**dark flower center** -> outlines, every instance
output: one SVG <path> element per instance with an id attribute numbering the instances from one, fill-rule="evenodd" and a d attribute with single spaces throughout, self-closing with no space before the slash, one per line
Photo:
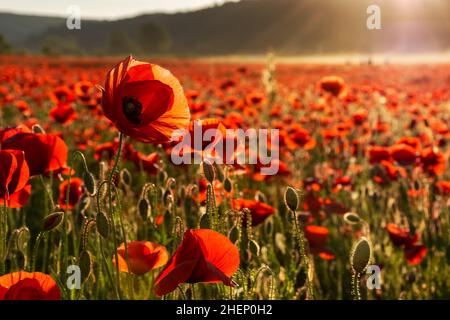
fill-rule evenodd
<path id="1" fill-rule="evenodd" d="M 126 119 L 134 124 L 138 125 L 141 123 L 141 119 L 139 119 L 140 114 L 141 116 L 142 110 L 142 105 L 138 100 L 131 97 L 124 97 L 122 101 L 122 105 L 124 116 L 125 114 Z"/>

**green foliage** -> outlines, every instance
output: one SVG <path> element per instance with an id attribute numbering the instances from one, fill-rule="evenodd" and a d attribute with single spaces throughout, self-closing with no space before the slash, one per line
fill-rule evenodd
<path id="1" fill-rule="evenodd" d="M 0 54 L 2 54 L 10 52 L 11 48 L 11 45 L 10 45 L 2 34 L 0 34 Z"/>

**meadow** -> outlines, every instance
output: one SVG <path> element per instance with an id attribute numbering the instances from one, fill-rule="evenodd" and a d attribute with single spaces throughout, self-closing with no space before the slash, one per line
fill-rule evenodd
<path id="1" fill-rule="evenodd" d="M 449 299 L 450 225 L 450 64 L 343 63 L 339 64 L 279 63 L 274 56 L 258 62 L 191 59 L 85 58 L 22 56 L 0 56 L 0 299 L 296 299 Z M 194 123 L 222 132 L 226 129 L 279 129 L 279 169 L 276 175 L 261 175 L 264 164 L 220 164 L 204 161 L 199 164 L 174 164 L 170 156 L 175 144 L 170 134 L 176 129 L 192 129 Z M 183 152 L 205 155 L 205 145 L 192 146 Z M 237 152 L 254 153 L 248 148 Z"/>

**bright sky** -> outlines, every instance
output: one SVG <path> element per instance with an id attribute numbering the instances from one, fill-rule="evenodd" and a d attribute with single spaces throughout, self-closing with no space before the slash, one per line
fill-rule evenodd
<path id="1" fill-rule="evenodd" d="M 91 18 L 112 19 L 120 17 L 129 17 L 143 13 L 154 12 L 171 12 L 193 10 L 235 0 L 0 0 L 0 12 L 6 12 L 30 14 L 58 16 L 66 16 L 68 9 L 71 5 L 77 5 L 81 10 L 82 17 L 90 19 Z"/>

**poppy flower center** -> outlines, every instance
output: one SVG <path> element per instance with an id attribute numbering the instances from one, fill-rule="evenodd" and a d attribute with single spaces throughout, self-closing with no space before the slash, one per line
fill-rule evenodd
<path id="1" fill-rule="evenodd" d="M 124 97 L 122 101 L 122 104 L 123 112 L 128 121 L 137 125 L 141 123 L 141 121 L 139 118 L 142 112 L 142 105 L 138 100 L 131 97 Z"/>

